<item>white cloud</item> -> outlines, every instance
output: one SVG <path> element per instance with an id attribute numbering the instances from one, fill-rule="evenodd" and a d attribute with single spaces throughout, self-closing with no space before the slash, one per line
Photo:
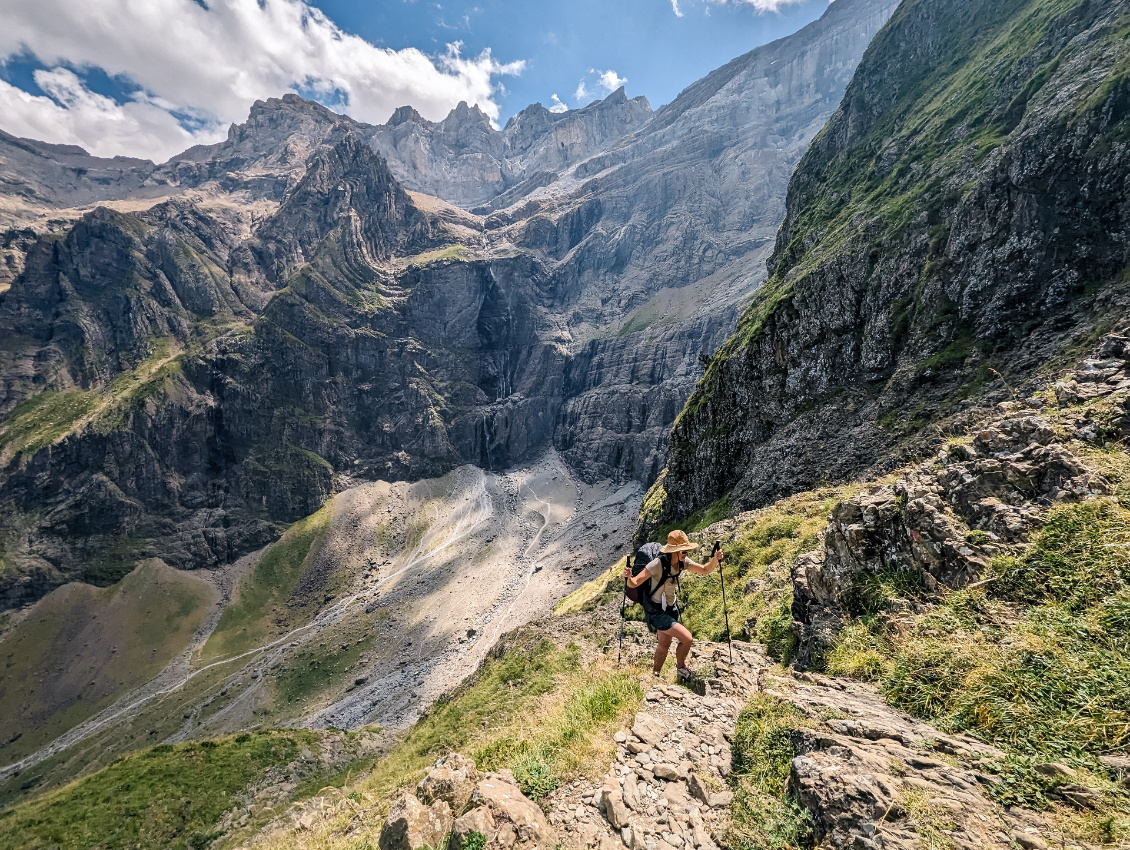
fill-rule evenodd
<path id="1" fill-rule="evenodd" d="M 600 71 L 590 67 L 588 73 L 596 78 L 593 84 L 598 91 L 591 90 L 587 81 L 583 79 L 579 82 L 573 98 L 581 106 L 585 105 L 600 96 L 599 91 L 603 91 L 605 95 L 609 94 L 629 82 L 626 78 L 620 77 L 616 71 L 612 69 Z"/>
<path id="2" fill-rule="evenodd" d="M 680 9 L 679 0 L 671 0 L 672 9 L 676 17 L 683 17 L 684 13 Z"/>
<path id="3" fill-rule="evenodd" d="M 552 113 L 563 113 L 568 111 L 568 107 L 564 102 L 563 103 L 555 92 L 552 96 L 552 103 L 548 110 Z"/>
<path id="4" fill-rule="evenodd" d="M 413 48 L 396 51 L 375 46 L 338 28 L 325 14 L 301 0 L 209 0 L 207 6 L 187 0 L 0 0 L 0 59 L 28 52 L 53 69 L 47 73 L 63 82 L 66 66 L 100 68 L 110 75 L 127 77 L 149 94 L 122 105 L 87 90 L 73 73 L 49 97 L 22 97 L 9 85 L 0 94 L 4 106 L 0 126 L 12 133 L 30 125 L 53 131 L 48 141 L 71 141 L 101 153 L 124 153 L 161 158 L 195 137 L 182 130 L 167 110 L 200 115 L 206 126 L 197 136 L 215 136 L 216 126 L 245 119 L 251 101 L 298 89 L 331 98 L 339 95 L 350 115 L 366 122 L 383 122 L 398 105 L 411 104 L 428 119 L 440 120 L 461 100 L 477 105 L 494 120 L 498 117 L 495 76 L 522 72 L 524 62 L 500 63 L 486 50 L 474 57 L 463 57 L 458 41 L 434 59 Z"/>
<path id="5" fill-rule="evenodd" d="M 628 82 L 626 78 L 622 78 L 611 68 L 600 73 L 598 83 L 608 94 L 623 86 Z"/>
<path id="6" fill-rule="evenodd" d="M 3 129 L 15 135 L 59 143 L 80 145 L 96 155 L 109 156 L 125 153 L 143 155 L 162 161 L 194 144 L 220 141 L 225 135 L 224 129 L 214 123 L 192 133 L 184 129 L 170 112 L 148 99 L 139 99 L 120 104 L 109 98 L 90 91 L 74 73 L 65 69 L 35 72 L 35 81 L 49 96 L 35 96 L 0 80 L 0 113 Z"/>

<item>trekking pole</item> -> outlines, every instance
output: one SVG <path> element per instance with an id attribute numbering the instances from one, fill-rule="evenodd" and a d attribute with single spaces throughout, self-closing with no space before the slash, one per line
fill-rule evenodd
<path id="1" fill-rule="evenodd" d="M 732 674 L 732 643 L 730 629 L 728 619 L 728 611 L 726 601 L 724 574 L 721 560 L 718 560 L 718 567 L 721 583 L 724 613 L 726 630 L 729 652 L 729 661 Z M 712 557 L 718 554 L 721 550 L 720 541 L 716 540 L 714 546 L 712 553 Z"/>
<path id="2" fill-rule="evenodd" d="M 624 582 L 624 591 L 620 613 L 619 642 L 617 662 L 617 667 L 619 667 L 621 662 L 622 646 L 624 631 L 624 612 L 627 602 L 628 581 L 625 577 Z M 631 553 L 626 558 L 626 566 L 630 567 Z"/>

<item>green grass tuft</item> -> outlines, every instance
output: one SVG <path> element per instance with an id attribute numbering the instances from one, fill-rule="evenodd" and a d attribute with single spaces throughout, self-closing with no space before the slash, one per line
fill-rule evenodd
<path id="1" fill-rule="evenodd" d="M 791 731 L 805 722 L 803 714 L 791 704 L 767 694 L 758 694 L 747 705 L 737 719 L 732 745 L 733 769 L 729 779 L 736 792 L 730 808 L 731 822 L 728 846 L 733 850 L 771 850 L 808 846 L 811 842 L 812 826 L 809 814 L 787 791 L 791 761 L 797 754 L 790 737 Z"/>

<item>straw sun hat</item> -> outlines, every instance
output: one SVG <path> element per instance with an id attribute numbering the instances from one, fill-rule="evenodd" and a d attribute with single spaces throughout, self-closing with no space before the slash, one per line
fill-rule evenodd
<path id="1" fill-rule="evenodd" d="M 668 535 L 667 544 L 661 547 L 661 552 L 666 554 L 678 552 L 684 552 L 692 550 L 698 547 L 698 544 L 690 541 L 685 533 L 680 530 L 673 530 Z"/>

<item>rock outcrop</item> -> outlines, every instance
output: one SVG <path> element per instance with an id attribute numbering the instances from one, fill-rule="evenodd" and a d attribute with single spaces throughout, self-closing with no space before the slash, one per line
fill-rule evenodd
<path id="1" fill-rule="evenodd" d="M 971 439 L 952 440 L 935 456 L 898 480 L 837 504 L 831 513 L 820 551 L 804 555 L 794 563 L 793 629 L 800 641 L 796 663 L 802 669 L 820 658 L 849 617 L 883 612 L 868 611 L 864 588 L 868 578 L 901 574 L 929 591 L 961 588 L 982 580 L 992 558 L 1020 552 L 1043 523 L 1051 507 L 1111 493 L 1112 488 L 1087 453 L 1093 445 L 1130 434 L 1130 419 L 1125 412 L 1130 404 L 1130 341 L 1116 334 L 1106 338 L 1069 381 L 1056 382 L 1052 397 L 1068 404 L 1105 399 L 1110 405 L 1048 416 L 1042 399 L 1031 398 L 1032 407 L 1016 402 L 1002 403 L 997 414 L 976 424 Z"/>
<path id="2" fill-rule="evenodd" d="M 384 822 L 379 840 L 380 850 L 417 850 L 441 847 L 447 838 L 449 850 L 463 850 L 465 842 L 475 833 L 483 837 L 481 847 L 493 850 L 551 850 L 557 843 L 557 838 L 540 807 L 525 796 L 508 770 L 481 775 L 472 761 L 457 753 L 440 760 L 419 783 L 416 796 L 407 793 L 400 796 Z"/>
<path id="3" fill-rule="evenodd" d="M 461 813 L 465 810 L 477 784 L 483 777 L 471 760 L 456 753 L 440 760 L 419 783 L 416 790 L 416 796 L 426 804 L 431 804 L 441 799 L 456 813 Z"/>
<path id="4" fill-rule="evenodd" d="M 427 807 L 411 794 L 404 794 L 393 805 L 382 829 L 379 839 L 380 850 L 417 850 L 440 847 L 444 838 L 451 830 L 453 820 L 451 810 L 447 803 L 439 799 Z"/>

